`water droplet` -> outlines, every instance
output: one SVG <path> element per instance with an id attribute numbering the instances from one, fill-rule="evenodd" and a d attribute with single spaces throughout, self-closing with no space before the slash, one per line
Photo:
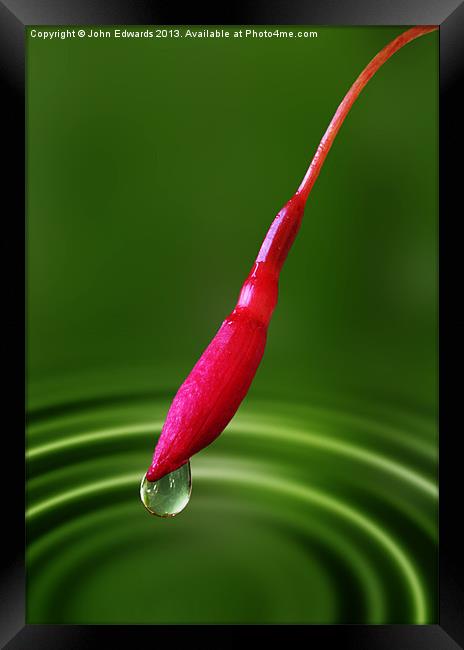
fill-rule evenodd
<path id="1" fill-rule="evenodd" d="M 145 474 L 142 480 L 140 488 L 140 494 L 142 502 L 149 513 L 161 517 L 173 517 L 180 513 L 187 505 L 190 499 L 192 486 L 191 477 L 190 462 L 188 461 L 178 469 L 168 474 L 157 481 L 153 482 L 148 481 Z"/>

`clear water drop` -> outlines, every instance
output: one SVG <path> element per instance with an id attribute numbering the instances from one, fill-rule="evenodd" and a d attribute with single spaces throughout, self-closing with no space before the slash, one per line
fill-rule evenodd
<path id="1" fill-rule="evenodd" d="M 189 502 L 192 488 L 190 462 L 188 461 L 178 469 L 168 474 L 157 481 L 151 482 L 147 480 L 146 475 L 143 477 L 140 488 L 140 494 L 142 502 L 146 509 L 149 513 L 161 517 L 173 517 L 180 513 L 186 507 Z"/>

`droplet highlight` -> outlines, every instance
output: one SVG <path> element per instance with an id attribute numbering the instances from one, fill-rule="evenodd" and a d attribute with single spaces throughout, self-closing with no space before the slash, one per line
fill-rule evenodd
<path id="1" fill-rule="evenodd" d="M 189 502 L 192 488 L 190 462 L 188 461 L 178 469 L 168 474 L 157 481 L 150 482 L 145 475 L 142 480 L 140 488 L 140 495 L 143 505 L 150 514 L 165 518 L 169 517 L 173 517 L 183 511 Z"/>

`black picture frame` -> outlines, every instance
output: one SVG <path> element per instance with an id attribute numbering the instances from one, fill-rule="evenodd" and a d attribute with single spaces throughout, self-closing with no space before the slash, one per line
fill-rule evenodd
<path id="1" fill-rule="evenodd" d="M 460 0 L 337 0 L 331 1 L 277 0 L 254 2 L 253 6 L 225 3 L 206 9 L 193 3 L 183 12 L 173 3 L 150 0 L 119 1 L 113 0 L 0 0 L 0 74 L 5 91 L 2 95 L 4 112 L 3 133 L 7 165 L 2 189 L 3 225 L 6 229 L 2 237 L 3 319 L 2 356 L 6 386 L 3 392 L 4 452 L 0 473 L 2 480 L 2 559 L 0 589 L 0 644 L 12 650 L 21 649 L 89 648 L 117 642 L 123 646 L 167 641 L 216 643 L 221 648 L 245 639 L 263 643 L 269 634 L 275 641 L 288 640 L 296 633 L 314 647 L 339 646 L 358 649 L 443 650 L 464 647 L 464 590 L 461 572 L 460 499 L 462 475 L 457 412 L 459 381 L 447 377 L 458 377 L 456 356 L 460 322 L 452 308 L 458 297 L 452 287 L 458 276 L 457 228 L 463 216 L 459 207 L 462 162 L 455 165 L 453 152 L 460 151 L 463 137 L 459 127 L 462 111 L 459 94 L 464 66 L 464 2 Z M 25 625 L 24 439 L 19 432 L 24 430 L 25 308 L 24 304 L 25 264 L 24 240 L 25 236 L 25 28 L 32 24 L 77 25 L 100 24 L 222 24 L 399 25 L 440 24 L 440 361 L 439 625 L 232 626 L 225 631 L 223 626 L 154 626 L 123 626 Z"/>

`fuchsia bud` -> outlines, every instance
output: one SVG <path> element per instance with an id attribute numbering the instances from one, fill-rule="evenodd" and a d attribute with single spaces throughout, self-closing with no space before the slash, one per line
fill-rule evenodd
<path id="1" fill-rule="evenodd" d="M 191 372 L 178 391 L 170 407 L 147 477 L 148 481 L 155 481 L 186 463 L 190 457 L 212 442 L 224 429 L 235 413 L 248 391 L 264 352 L 268 326 L 277 301 L 279 273 L 289 249 L 299 229 L 304 209 L 304 202 L 297 194 L 279 213 L 270 228 L 253 267 L 242 288 L 236 307 L 225 320 Z"/>
<path id="2" fill-rule="evenodd" d="M 224 321 L 215 336 L 178 391 L 168 412 L 146 479 L 153 483 L 187 463 L 190 457 L 208 445 L 218 437 L 232 418 L 248 391 L 264 352 L 269 322 L 277 302 L 279 274 L 300 227 L 307 198 L 340 127 L 354 102 L 371 77 L 396 51 L 412 40 L 438 28 L 434 26 L 421 26 L 407 30 L 382 49 L 366 67 L 352 86 L 338 108 L 319 146 L 308 170 L 297 192 L 280 211 L 274 220 L 264 240 L 253 267 L 242 288 L 236 307 Z"/>

